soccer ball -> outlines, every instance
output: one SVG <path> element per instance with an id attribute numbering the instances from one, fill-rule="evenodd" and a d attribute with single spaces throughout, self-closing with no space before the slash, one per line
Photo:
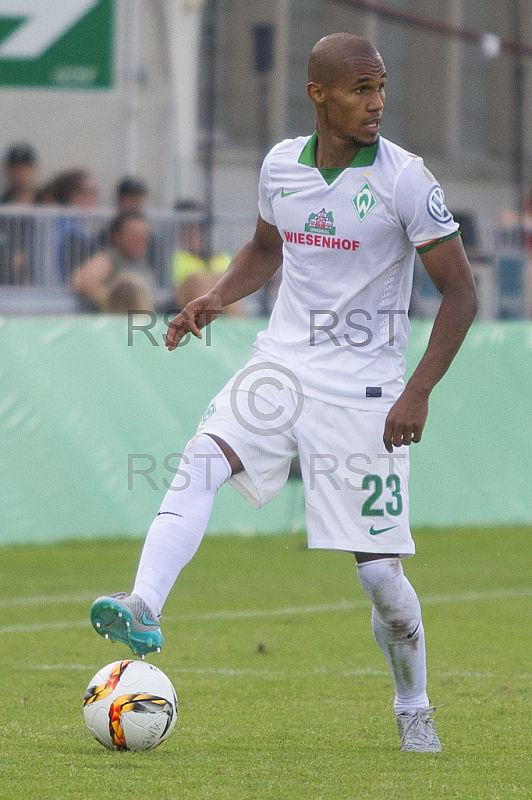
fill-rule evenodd
<path id="1" fill-rule="evenodd" d="M 89 730 L 100 743 L 111 750 L 152 750 L 169 737 L 175 725 L 178 714 L 178 703 L 175 690 L 169 678 L 158 668 L 144 661 L 132 660 L 115 661 L 102 668 L 91 680 L 86 691 L 83 706 L 84 719 Z"/>

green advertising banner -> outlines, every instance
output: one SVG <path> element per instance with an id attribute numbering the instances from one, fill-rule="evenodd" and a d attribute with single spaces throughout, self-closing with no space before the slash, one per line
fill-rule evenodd
<path id="1" fill-rule="evenodd" d="M 172 354 L 162 345 L 166 329 L 162 318 L 152 330 L 128 325 L 128 320 L 116 315 L 0 317 L 0 544 L 145 534 L 179 465 L 179 456 L 216 392 L 250 357 L 255 336 L 267 320 L 221 318 L 200 341 L 192 339 Z M 532 371 L 532 321 L 475 323 L 448 374 L 432 394 L 430 416 L 421 443 L 411 450 L 410 510 L 414 527 L 525 525 L 532 524 L 532 482 L 530 478 Z M 209 525 L 209 533 L 272 533 L 305 530 L 303 486 L 300 480 L 289 480 L 280 495 L 261 509 L 255 510 L 230 486 L 223 486 L 217 496 Z M 406 360 L 410 373 L 425 351 L 433 322 L 414 319 Z"/>
<path id="2" fill-rule="evenodd" d="M 0 87 L 83 90 L 103 90 L 112 88 L 114 84 L 115 0 L 0 0 Z"/>

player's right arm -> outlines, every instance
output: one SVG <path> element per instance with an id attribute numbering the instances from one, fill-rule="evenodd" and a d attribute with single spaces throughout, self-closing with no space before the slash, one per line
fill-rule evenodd
<path id="1" fill-rule="evenodd" d="M 253 237 L 240 248 L 233 258 L 227 270 L 208 293 L 192 301 L 170 322 L 166 337 L 166 345 L 169 350 L 174 350 L 185 335 L 190 332 L 198 338 L 202 338 L 201 329 L 222 313 L 225 307 L 252 294 L 266 284 L 278 269 L 282 261 L 282 239 L 277 228 L 267 222 L 259 216 Z"/>

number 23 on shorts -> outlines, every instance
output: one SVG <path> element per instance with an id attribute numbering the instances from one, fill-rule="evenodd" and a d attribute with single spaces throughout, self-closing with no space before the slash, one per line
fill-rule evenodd
<path id="1" fill-rule="evenodd" d="M 380 517 L 384 516 L 384 508 L 390 516 L 397 516 L 401 514 L 403 509 L 403 500 L 402 500 L 400 479 L 397 474 L 391 474 L 387 476 L 385 483 L 379 474 L 368 474 L 362 479 L 362 491 L 368 491 L 372 490 L 370 495 L 365 501 L 362 507 L 362 516 L 371 517 Z"/>

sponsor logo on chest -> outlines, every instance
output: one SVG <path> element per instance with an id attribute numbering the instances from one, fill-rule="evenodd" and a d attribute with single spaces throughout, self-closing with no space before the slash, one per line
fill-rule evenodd
<path id="1" fill-rule="evenodd" d="M 330 249 L 331 250 L 357 250 L 360 245 L 360 241 L 352 239 L 337 237 L 333 213 L 323 208 L 322 209 L 309 215 L 307 221 L 304 226 L 304 232 L 292 231 L 284 230 L 285 242 L 300 245 Z"/>

